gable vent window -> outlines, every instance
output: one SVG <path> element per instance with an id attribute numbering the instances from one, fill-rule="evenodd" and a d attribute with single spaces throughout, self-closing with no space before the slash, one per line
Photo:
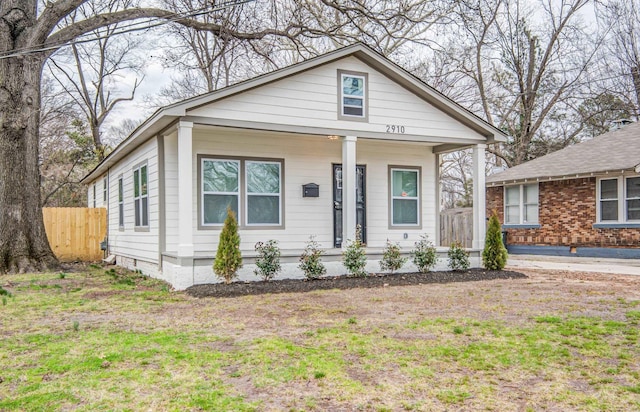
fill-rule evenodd
<path id="1" fill-rule="evenodd" d="M 367 117 L 367 75 L 364 73 L 352 73 L 339 71 L 339 118 L 343 120 L 355 120 L 366 121 Z"/>

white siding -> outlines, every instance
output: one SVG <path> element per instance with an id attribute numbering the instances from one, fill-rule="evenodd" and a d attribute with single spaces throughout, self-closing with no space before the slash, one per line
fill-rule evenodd
<path id="1" fill-rule="evenodd" d="M 110 254 L 143 260 L 149 262 L 158 262 L 159 221 L 158 192 L 158 171 L 157 140 L 153 138 L 136 149 L 110 169 L 109 189 L 108 228 Z M 133 169 L 143 162 L 147 162 L 148 188 L 149 227 L 148 231 L 135 231 L 133 180 Z M 123 176 L 124 200 L 124 229 L 119 229 L 118 212 L 118 176 Z"/>
<path id="2" fill-rule="evenodd" d="M 282 249 L 302 249 L 310 235 L 314 235 L 324 248 L 333 248 L 333 228 L 332 163 L 341 163 L 341 141 L 318 136 L 290 135 L 206 127 L 195 127 L 194 132 L 193 210 L 198 211 L 198 193 L 197 158 L 198 154 L 243 157 L 275 158 L 284 160 L 284 229 L 240 229 L 242 251 L 253 251 L 256 242 L 277 239 Z M 411 247 L 423 232 L 435 241 L 435 158 L 428 145 L 372 141 L 360 139 L 357 143 L 357 163 L 367 165 L 367 213 L 368 245 L 374 247 L 382 247 L 387 239 L 401 242 L 403 247 Z M 422 229 L 408 230 L 389 230 L 388 211 L 388 165 L 421 166 L 422 217 Z M 177 248 L 177 195 L 175 153 L 177 145 L 175 135 L 165 140 L 165 161 L 167 208 L 167 251 L 175 252 Z M 217 247 L 220 230 L 197 230 L 199 214 L 194 212 L 194 246 L 197 255 L 213 255 Z M 302 185 L 311 182 L 320 184 L 320 196 L 316 198 L 302 198 Z M 408 239 L 403 239 L 404 232 L 409 234 Z"/>
<path id="3" fill-rule="evenodd" d="M 370 132 L 387 133 L 386 125 L 395 125 L 404 126 L 406 134 L 425 136 L 425 142 L 431 137 L 462 138 L 474 138 L 484 142 L 484 138 L 354 57 L 349 57 L 267 85 L 188 111 L 189 115 L 238 120 L 249 120 L 259 122 L 312 127 L 321 127 L 360 130 Z M 338 120 L 338 100 L 337 73 L 338 69 L 368 73 L 368 96 L 369 117 L 368 122 L 359 122 Z"/>

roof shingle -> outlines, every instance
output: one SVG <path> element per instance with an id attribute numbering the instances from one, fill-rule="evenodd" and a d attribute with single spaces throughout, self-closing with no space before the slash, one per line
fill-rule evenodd
<path id="1" fill-rule="evenodd" d="M 617 171 L 633 169 L 640 164 L 640 121 L 613 131 L 602 134 L 590 140 L 573 145 L 487 177 L 486 182 L 491 183 L 543 178 L 560 178 L 591 173 L 598 173 L 610 171 Z"/>

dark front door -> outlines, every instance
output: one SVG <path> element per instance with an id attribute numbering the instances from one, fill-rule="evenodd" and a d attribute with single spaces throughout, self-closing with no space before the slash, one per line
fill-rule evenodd
<path id="1" fill-rule="evenodd" d="M 333 164 L 333 190 L 334 244 L 335 247 L 342 247 L 343 238 L 342 215 L 342 201 L 343 197 L 342 182 L 342 164 Z M 366 187 L 366 166 L 362 165 L 356 165 L 356 223 L 360 225 L 362 229 L 362 242 L 366 243 Z"/>

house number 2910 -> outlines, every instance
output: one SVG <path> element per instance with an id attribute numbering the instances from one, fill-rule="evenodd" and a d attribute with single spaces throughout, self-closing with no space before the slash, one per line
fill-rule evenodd
<path id="1" fill-rule="evenodd" d="M 387 133 L 404 134 L 405 132 L 405 126 L 397 125 L 386 125 L 386 131 Z"/>

